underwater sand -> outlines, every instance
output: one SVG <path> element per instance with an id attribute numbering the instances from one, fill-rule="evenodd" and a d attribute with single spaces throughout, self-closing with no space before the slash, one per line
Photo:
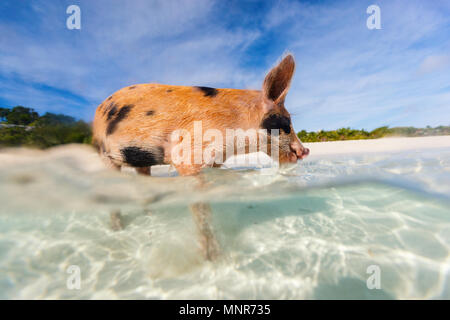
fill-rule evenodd
<path id="1" fill-rule="evenodd" d="M 375 141 L 359 141 L 352 148 L 340 143 L 309 144 L 311 156 L 292 167 L 278 171 L 269 168 L 232 170 L 206 170 L 207 191 L 197 192 L 195 178 L 178 176 L 166 167 L 154 171 L 171 177 L 140 177 L 129 171 L 117 172 L 106 170 L 90 147 L 78 145 L 65 146 L 43 151 L 12 149 L 0 151 L 0 299 L 335 299 L 425 299 L 450 298 L 450 137 L 439 137 L 441 142 L 428 147 L 432 138 L 402 147 L 380 150 L 370 144 L 383 144 L 383 139 Z M 213 263 L 203 260 L 197 240 L 197 233 L 187 205 L 196 201 L 209 202 L 213 210 L 213 225 L 222 249 L 221 259 Z M 80 268 L 81 289 L 68 289 L 68 268 L 73 265 Z M 371 265 L 380 269 L 380 289 L 368 289 L 366 282 L 371 275 L 366 272 Z M 121 212 L 123 230 L 113 231 L 110 219 L 111 212 Z"/>

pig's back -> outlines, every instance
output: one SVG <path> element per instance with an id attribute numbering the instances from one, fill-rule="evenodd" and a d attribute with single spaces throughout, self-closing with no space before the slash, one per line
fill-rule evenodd
<path id="1" fill-rule="evenodd" d="M 191 130 L 193 121 L 202 121 L 203 128 L 213 128 L 218 129 L 231 128 L 240 122 L 239 127 L 246 127 L 246 119 L 239 119 L 248 112 L 243 112 L 243 108 L 256 105 L 260 98 L 261 92 L 255 90 L 219 89 L 204 87 L 178 86 L 155 84 L 139 84 L 123 88 L 109 97 L 97 108 L 93 124 L 93 139 L 95 144 L 99 145 L 114 158 L 120 158 L 119 151 L 126 146 L 137 146 L 148 149 L 164 145 L 169 139 L 171 132 L 176 129 L 184 129 Z"/>
<path id="2" fill-rule="evenodd" d="M 213 122 L 217 122 L 216 126 L 220 127 L 222 123 L 228 126 L 232 123 L 238 121 L 243 112 L 240 108 L 247 108 L 259 98 L 261 92 L 254 90 L 224 89 L 218 89 L 203 87 L 178 86 L 155 84 L 140 84 L 123 88 L 106 99 L 97 109 L 94 120 L 94 136 L 99 138 L 126 134 L 139 136 L 149 131 L 156 132 L 170 132 L 175 129 L 186 128 L 190 126 L 194 120 L 204 120 L 207 128 Z"/>

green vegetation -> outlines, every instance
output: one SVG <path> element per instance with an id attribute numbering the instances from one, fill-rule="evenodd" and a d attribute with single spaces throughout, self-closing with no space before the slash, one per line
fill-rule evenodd
<path id="1" fill-rule="evenodd" d="M 370 131 L 345 128 L 337 129 L 339 130 L 327 131 L 321 130 L 317 132 L 308 132 L 303 130 L 298 133 L 298 136 L 302 142 L 320 142 L 327 141 L 350 140 L 371 139 L 375 139 L 385 137 L 401 136 L 408 137 L 430 136 L 445 135 L 450 135 L 450 126 L 439 126 L 435 128 L 428 127 L 424 128 L 404 127 L 395 127 L 391 128 L 384 126 Z"/>
<path id="2" fill-rule="evenodd" d="M 39 148 L 46 148 L 62 144 L 73 143 L 91 143 L 91 129 L 89 124 L 81 120 L 77 121 L 72 117 L 61 114 L 45 113 L 42 117 L 32 109 L 18 106 L 11 109 L 5 108 L 0 108 L 0 121 L 4 121 L 0 125 L 0 147 L 23 146 Z"/>
<path id="3" fill-rule="evenodd" d="M 0 118 L 5 119 L 7 124 L 24 125 L 30 125 L 39 118 L 39 114 L 32 109 L 21 106 L 17 106 L 10 110 L 6 108 L 0 108 Z"/>

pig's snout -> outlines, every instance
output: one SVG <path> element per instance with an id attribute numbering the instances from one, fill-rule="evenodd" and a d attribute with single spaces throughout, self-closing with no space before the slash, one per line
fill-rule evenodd
<path id="1" fill-rule="evenodd" d="M 298 160 L 298 159 L 302 159 L 306 158 L 309 154 L 310 150 L 309 149 L 304 147 L 299 141 L 295 141 L 290 144 L 290 147 L 293 154 L 291 160 L 294 162 Z"/>

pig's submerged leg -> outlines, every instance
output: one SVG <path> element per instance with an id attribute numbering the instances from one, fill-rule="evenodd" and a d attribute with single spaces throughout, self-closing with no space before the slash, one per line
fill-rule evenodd
<path id="1" fill-rule="evenodd" d="M 200 243 L 202 250 L 204 256 L 207 260 L 212 261 L 216 260 L 219 255 L 220 249 L 217 241 L 212 227 L 211 214 L 211 206 L 207 203 L 201 202 L 197 202 L 189 206 L 195 223 L 199 233 Z"/>
<path id="2" fill-rule="evenodd" d="M 199 239 L 203 255 L 207 260 L 212 261 L 216 260 L 220 253 L 220 247 L 216 238 L 212 224 L 212 211 L 210 205 L 205 202 L 196 202 L 189 205 L 189 207 L 199 234 Z M 205 181 L 198 175 L 201 169 L 201 165 L 174 165 L 180 175 L 196 175 L 199 185 L 197 186 L 197 190 L 204 190 L 205 186 Z"/>

